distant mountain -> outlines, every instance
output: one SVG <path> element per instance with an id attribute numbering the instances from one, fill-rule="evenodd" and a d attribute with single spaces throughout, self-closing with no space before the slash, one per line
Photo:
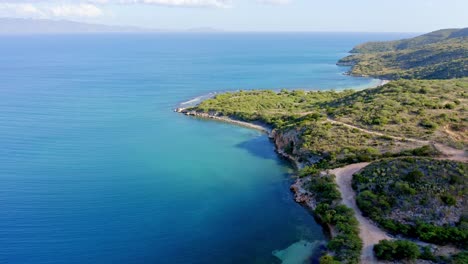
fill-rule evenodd
<path id="1" fill-rule="evenodd" d="M 203 33 L 209 33 L 224 32 L 224 30 L 216 29 L 218 28 L 204 27 L 200 27 L 196 28 L 191 28 L 185 31 L 188 31 L 186 32 Z"/>
<path id="2" fill-rule="evenodd" d="M 355 47 L 350 53 L 355 53 L 338 61 L 338 65 L 352 66 L 349 74 L 357 76 L 368 76 L 385 79 L 446 79 L 468 77 L 468 28 L 463 29 L 446 29 L 436 31 L 413 38 L 395 41 L 383 42 L 371 42 L 362 44 Z"/>
<path id="3" fill-rule="evenodd" d="M 0 34 L 49 34 L 78 33 L 105 33 L 132 32 L 136 33 L 141 32 L 158 32 L 162 30 L 127 26 L 113 26 L 97 24 L 93 24 L 62 20 L 31 19 L 5 18 L 0 18 Z"/>
<path id="4" fill-rule="evenodd" d="M 445 29 L 439 30 L 432 32 L 413 38 L 394 41 L 380 42 L 370 42 L 358 45 L 349 52 L 351 53 L 369 53 L 391 51 L 395 51 L 414 48 L 424 45 L 436 43 L 455 38 L 468 37 L 468 27 L 463 29 Z"/>

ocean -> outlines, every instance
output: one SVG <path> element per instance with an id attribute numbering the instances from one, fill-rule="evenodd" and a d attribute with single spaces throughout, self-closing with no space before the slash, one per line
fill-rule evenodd
<path id="1" fill-rule="evenodd" d="M 308 211 L 293 201 L 289 188 L 293 171 L 290 165 L 275 154 L 273 145 L 262 132 L 218 122 L 191 118 L 174 113 L 173 109 L 181 103 L 210 93 L 243 89 L 324 89 L 365 88 L 376 84 L 378 80 L 351 77 L 343 74 L 347 69 L 334 64 L 354 46 L 364 41 L 397 39 L 406 36 L 401 34 L 351 33 L 168 33 L 164 34 L 120 34 L 0 36 L 0 263 L 162 263 L 282 263 L 297 263 L 308 257 L 327 237 Z"/>

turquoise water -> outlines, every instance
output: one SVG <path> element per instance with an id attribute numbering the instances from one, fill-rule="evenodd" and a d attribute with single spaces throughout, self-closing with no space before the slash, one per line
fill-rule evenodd
<path id="1" fill-rule="evenodd" d="M 353 45 L 367 40 L 400 38 L 396 34 L 162 34 L 145 35 L 0 36 L 0 263 L 280 263 L 273 253 L 290 247 L 297 251 L 298 240 L 313 243 L 324 240 L 323 232 L 307 211 L 293 202 L 289 189 L 291 168 L 278 158 L 266 136 L 256 131 L 221 123 L 194 119 L 175 114 L 171 110 L 184 100 L 215 91 L 263 88 L 295 88 L 324 89 L 368 86 L 376 81 L 342 75 L 345 70 L 334 65 Z"/>

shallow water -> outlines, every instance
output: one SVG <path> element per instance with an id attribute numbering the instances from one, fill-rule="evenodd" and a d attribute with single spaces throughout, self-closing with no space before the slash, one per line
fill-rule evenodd
<path id="1" fill-rule="evenodd" d="M 369 86 L 375 81 L 363 78 L 352 78 L 342 74 L 346 69 L 335 66 L 335 61 L 354 45 L 365 40 L 397 38 L 402 36 L 393 34 L 163 34 L 155 35 L 0 36 L 0 263 L 280 263 L 272 251 L 285 249 L 302 239 L 311 243 L 325 239 L 322 231 L 307 211 L 292 201 L 289 189 L 291 168 L 278 158 L 266 136 L 256 131 L 217 122 L 198 120 L 173 113 L 172 109 L 181 102 L 215 91 L 262 88 L 293 88 L 324 89 Z"/>

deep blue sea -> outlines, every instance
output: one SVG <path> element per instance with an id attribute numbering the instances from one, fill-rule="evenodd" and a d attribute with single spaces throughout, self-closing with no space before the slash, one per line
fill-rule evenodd
<path id="1" fill-rule="evenodd" d="M 292 251 L 281 251 L 284 256 L 301 247 L 325 240 L 325 236 L 309 212 L 294 202 L 289 191 L 292 169 L 274 153 L 274 148 L 266 136 L 257 131 L 222 123 L 195 119 L 176 114 L 172 110 L 180 103 L 211 92 L 244 89 L 274 88 L 339 89 L 352 87 L 361 88 L 375 84 L 376 80 L 344 76 L 345 68 L 336 67 L 336 61 L 355 45 L 364 41 L 398 39 L 403 34 L 314 33 L 221 34 L 85 35 L 0 36 L 0 263 L 104 263 L 204 263 L 282 263 L 273 253 L 288 248 Z"/>

